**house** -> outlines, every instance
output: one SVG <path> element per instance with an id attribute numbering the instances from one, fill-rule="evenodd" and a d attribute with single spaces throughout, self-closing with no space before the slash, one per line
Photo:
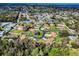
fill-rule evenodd
<path id="1" fill-rule="evenodd" d="M 25 27 L 23 26 L 19 26 L 18 25 L 17 30 L 25 30 Z"/>
<path id="2" fill-rule="evenodd" d="M 4 31 L 0 31 L 0 37 L 2 37 L 4 33 Z"/>
<path id="3" fill-rule="evenodd" d="M 9 32 L 7 31 L 11 30 L 11 28 L 15 26 L 15 23 L 9 22 L 5 22 L 7 23 L 2 23 L 2 27 L 3 27 L 5 32 Z"/>
<path id="4" fill-rule="evenodd" d="M 15 25 L 15 23 L 9 22 L 4 22 L 0 25 L 3 27 L 14 27 Z"/>
<path id="5" fill-rule="evenodd" d="M 57 24 L 57 28 L 60 30 L 65 30 L 65 27 L 67 27 L 63 24 Z"/>
<path id="6" fill-rule="evenodd" d="M 71 35 L 73 36 L 69 36 L 67 37 L 71 40 L 75 40 L 79 37 L 75 35 Z"/>
<path id="7" fill-rule="evenodd" d="M 31 20 L 26 20 L 23 22 L 28 24 L 34 21 Z"/>
<path id="8" fill-rule="evenodd" d="M 48 38 L 47 39 L 43 39 L 47 41 L 45 42 L 47 45 L 51 45 L 57 35 L 57 33 L 53 32 L 52 32 L 46 36 L 48 36 Z"/>

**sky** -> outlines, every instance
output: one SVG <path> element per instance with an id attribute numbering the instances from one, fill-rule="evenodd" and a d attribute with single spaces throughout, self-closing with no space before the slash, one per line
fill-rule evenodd
<path id="1" fill-rule="evenodd" d="M 0 0 L 0 3 L 79 3 L 79 0 Z"/>

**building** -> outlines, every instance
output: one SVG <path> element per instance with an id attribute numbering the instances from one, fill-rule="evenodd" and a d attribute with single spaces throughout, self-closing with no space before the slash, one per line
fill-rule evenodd
<path id="1" fill-rule="evenodd" d="M 23 26 L 19 26 L 18 25 L 17 30 L 25 30 L 25 27 Z"/>
<path id="2" fill-rule="evenodd" d="M 2 37 L 4 33 L 4 31 L 0 31 L 0 37 Z"/>

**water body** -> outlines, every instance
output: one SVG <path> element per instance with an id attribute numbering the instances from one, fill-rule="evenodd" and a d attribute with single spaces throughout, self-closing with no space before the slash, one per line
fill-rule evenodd
<path id="1" fill-rule="evenodd" d="M 0 3 L 0 7 L 3 6 L 48 6 L 61 7 L 68 7 L 79 8 L 79 3 Z"/>

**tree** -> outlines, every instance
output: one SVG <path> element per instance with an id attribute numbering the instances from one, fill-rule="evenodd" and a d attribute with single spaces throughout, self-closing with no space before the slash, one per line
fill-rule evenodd
<path id="1" fill-rule="evenodd" d="M 25 53 L 25 55 L 28 56 L 29 54 L 29 52 L 26 48 Z"/>
<path id="2" fill-rule="evenodd" d="M 43 37 L 41 36 L 44 36 L 44 32 L 40 30 L 36 32 L 34 36 L 34 37 L 39 39 Z"/>
<path id="3" fill-rule="evenodd" d="M 52 48 L 48 54 L 50 56 L 59 56 L 60 54 L 61 53 L 59 48 Z"/>
<path id="4" fill-rule="evenodd" d="M 42 50 L 40 50 L 39 53 L 40 56 L 43 56 L 44 54 Z"/>
<path id="5" fill-rule="evenodd" d="M 48 56 L 48 53 L 50 49 L 50 47 L 46 46 L 45 46 L 43 50 L 44 55 L 47 56 Z"/>
<path id="6" fill-rule="evenodd" d="M 33 56 L 37 56 L 39 52 L 39 50 L 40 49 L 36 48 L 32 50 L 31 55 Z"/>
<path id="7" fill-rule="evenodd" d="M 50 56 L 68 56 L 69 54 L 69 48 L 64 48 L 58 47 L 60 48 L 56 47 L 58 48 L 52 48 L 48 54 Z"/>

